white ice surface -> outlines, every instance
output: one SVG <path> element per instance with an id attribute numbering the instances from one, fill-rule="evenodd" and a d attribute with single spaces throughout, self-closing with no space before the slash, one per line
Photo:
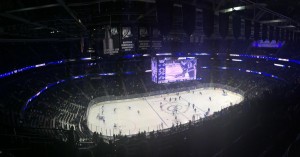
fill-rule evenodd
<path id="1" fill-rule="evenodd" d="M 142 98 L 128 99 L 122 100 L 101 102 L 94 105 L 90 108 L 88 116 L 88 126 L 92 133 L 96 131 L 105 135 L 111 136 L 119 133 L 128 135 L 131 134 L 136 134 L 140 131 L 153 131 L 169 128 L 173 125 L 186 123 L 194 118 L 196 120 L 204 117 L 209 107 L 210 109 L 209 115 L 213 114 L 213 113 L 229 106 L 231 101 L 233 105 L 237 104 L 243 100 L 243 96 L 226 90 L 227 95 L 223 95 L 223 89 L 201 88 L 188 92 L 180 92 L 178 97 L 175 93 L 153 96 Z M 105 121 L 99 119 L 99 116 L 104 117 Z M 192 108 L 194 103 L 196 111 Z M 177 113 L 174 111 L 177 107 Z M 178 99 L 181 95 L 181 100 Z M 209 99 L 211 96 L 211 102 Z M 187 104 L 190 103 L 190 106 Z"/>

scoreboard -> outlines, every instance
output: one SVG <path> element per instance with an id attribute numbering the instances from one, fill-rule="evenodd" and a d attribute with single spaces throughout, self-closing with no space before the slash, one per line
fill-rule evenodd
<path id="1" fill-rule="evenodd" d="M 151 59 L 152 77 L 152 81 L 156 83 L 167 83 L 174 82 L 191 80 L 195 80 L 196 79 L 197 69 L 197 59 L 194 57 L 154 57 Z"/>

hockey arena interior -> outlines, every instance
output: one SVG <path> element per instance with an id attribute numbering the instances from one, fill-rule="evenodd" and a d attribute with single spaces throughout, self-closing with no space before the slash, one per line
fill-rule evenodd
<path id="1" fill-rule="evenodd" d="M 51 0 L 36 1 L 0 0 L 0 156 L 17 157 L 31 156 L 58 157 L 212 157 L 272 157 L 276 156 L 289 157 L 300 156 L 300 14 L 300 3 L 292 0 L 153 0 Z"/>

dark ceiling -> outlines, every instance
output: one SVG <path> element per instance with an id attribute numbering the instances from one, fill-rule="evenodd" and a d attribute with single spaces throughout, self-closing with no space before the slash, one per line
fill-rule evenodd
<path id="1" fill-rule="evenodd" d="M 152 25 L 157 23 L 156 5 L 155 0 L 0 0 L 0 39 L 38 39 L 61 38 L 77 38 L 93 32 L 100 32 L 104 26 L 112 24 L 121 25 L 133 24 L 136 25 Z M 235 6 L 248 6 L 245 10 L 235 12 L 245 19 L 250 19 L 257 22 L 280 19 L 284 19 L 284 22 L 274 23 L 266 23 L 271 25 L 282 26 L 292 25 L 295 27 L 289 28 L 294 31 L 298 31 L 300 26 L 298 22 L 300 19 L 300 1 L 296 0 L 259 0 L 255 1 L 243 0 L 174 0 L 174 8 L 176 8 L 173 14 L 175 19 L 173 25 L 181 25 L 181 16 L 180 10 L 183 3 L 190 4 L 197 6 L 197 19 L 201 20 L 202 9 L 211 9 L 215 11 L 216 15 L 221 10 Z M 196 29 L 201 29 L 201 22 L 196 23 Z"/>

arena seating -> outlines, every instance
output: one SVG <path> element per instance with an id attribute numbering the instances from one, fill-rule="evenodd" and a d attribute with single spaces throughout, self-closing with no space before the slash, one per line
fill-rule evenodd
<path id="1" fill-rule="evenodd" d="M 124 156 L 238 156 L 270 156 L 291 152 L 296 155 L 299 128 L 295 127 L 299 119 L 300 106 L 297 98 L 299 94 L 299 70 L 296 65 L 289 68 L 274 67 L 273 62 L 244 58 L 243 63 L 212 60 L 200 62 L 201 58 L 199 60 L 201 66 L 211 66 L 206 69 L 200 69 L 202 80 L 164 84 L 156 84 L 151 81 L 151 73 L 143 73 L 150 67 L 144 65 L 145 60 L 127 61 L 121 61 L 117 64 L 109 63 L 97 63 L 96 67 L 91 67 L 91 73 L 117 73 L 117 75 L 96 77 L 87 77 L 66 82 L 49 89 L 30 103 L 23 115 L 21 111 L 29 98 L 51 83 L 78 75 L 88 73 L 85 69 L 88 63 L 69 64 L 49 67 L 42 69 L 35 69 L 25 73 L 21 73 L 1 80 L 0 100 L 0 123 L 5 129 L 1 129 L 2 138 L 12 142 L 9 146 L 5 141 L 0 143 L 10 148 L 18 146 L 14 144 L 24 141 L 18 148 L 23 149 L 29 143 L 33 142 L 42 143 L 49 147 L 55 143 L 69 141 L 66 131 L 74 127 L 79 140 L 82 144 L 92 142 L 93 147 L 89 150 L 96 154 Z M 111 141 L 99 135 L 91 133 L 86 125 L 86 111 L 90 100 L 97 97 L 122 96 L 164 90 L 170 91 L 183 87 L 192 87 L 200 83 L 210 83 L 210 82 L 223 84 L 246 91 L 246 100 L 239 105 L 227 108 L 212 116 L 192 124 L 185 124 L 160 132 L 155 132 L 148 134 L 143 133 L 130 137 L 116 135 Z M 232 70 L 217 69 L 218 65 L 225 62 L 227 67 L 235 67 L 267 72 L 285 79 L 284 81 L 266 77 L 262 75 L 254 74 Z M 35 51 L 43 50 L 37 47 Z M 134 72 L 127 75 L 126 72 Z M 16 130 L 17 134 L 10 130 Z M 98 149 L 101 145 L 102 151 Z M 38 59 L 31 62 L 39 61 Z"/>

